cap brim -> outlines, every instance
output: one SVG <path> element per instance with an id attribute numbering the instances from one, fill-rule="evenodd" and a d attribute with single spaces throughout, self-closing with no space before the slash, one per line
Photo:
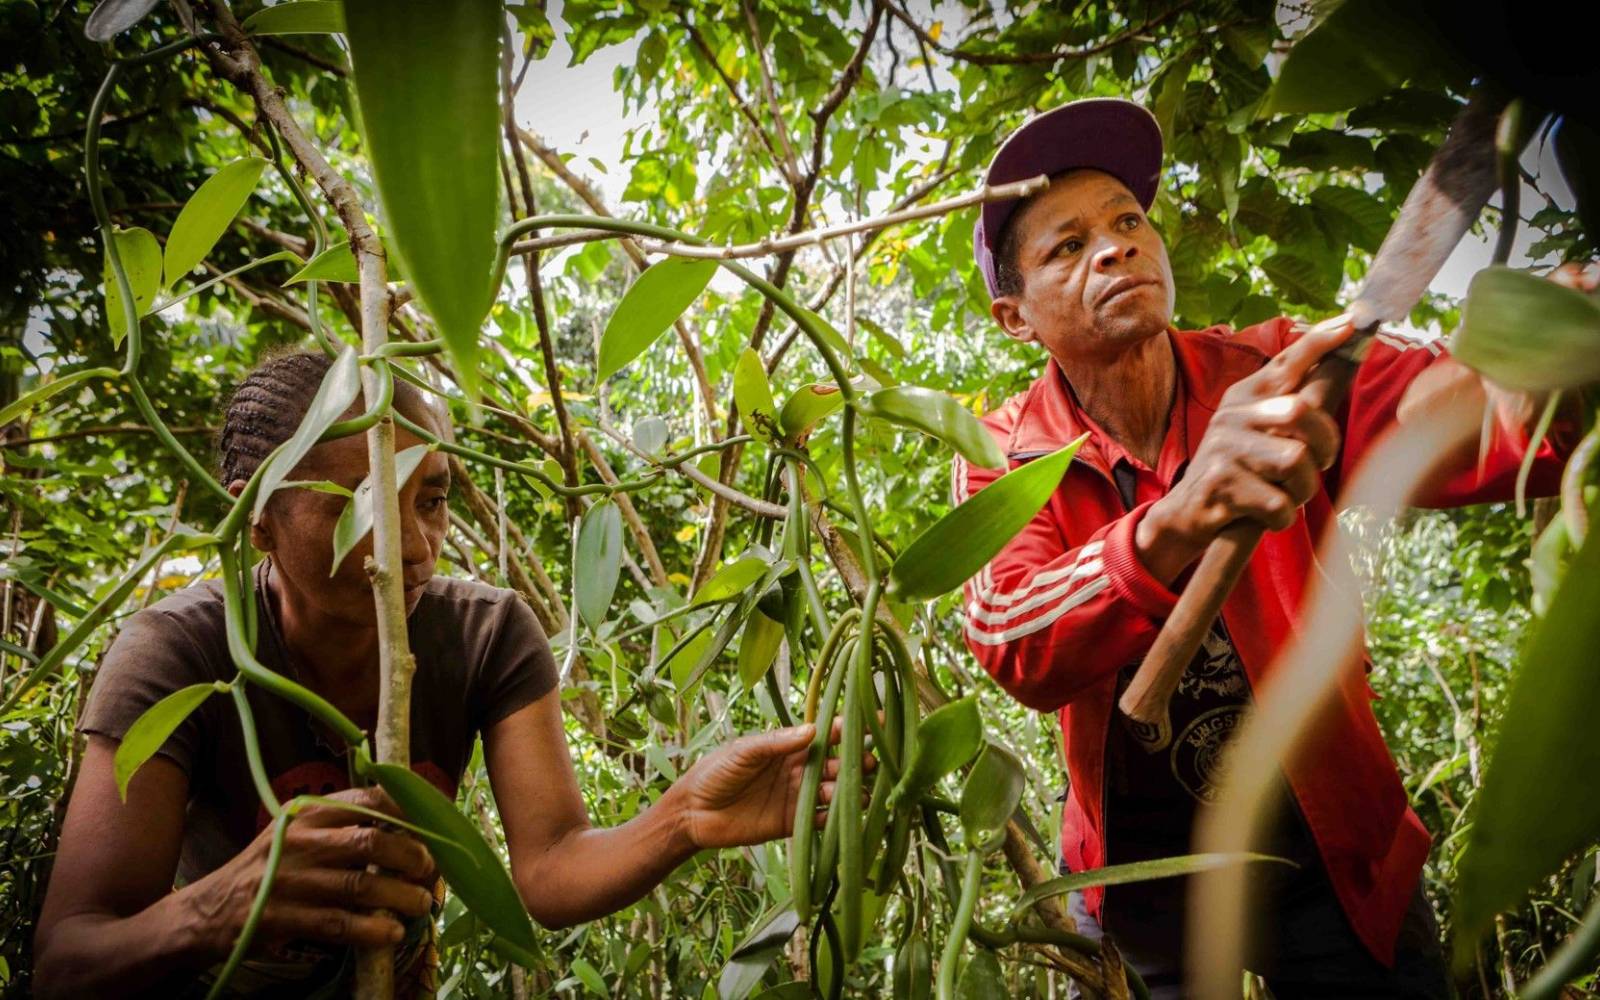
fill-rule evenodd
<path id="1" fill-rule="evenodd" d="M 984 179 L 990 187 L 1043 175 L 1053 177 L 1074 169 L 1098 169 L 1120 180 L 1148 211 L 1158 190 L 1162 156 L 1162 139 L 1159 126 L 1150 111 L 1130 101 L 1110 97 L 1075 101 L 1033 118 L 1010 136 L 995 155 Z M 983 204 L 976 238 L 980 261 L 994 250 L 994 243 L 1020 201 L 1011 199 Z M 995 290 L 991 266 L 984 270 L 992 295 Z"/>
<path id="2" fill-rule="evenodd" d="M 990 187 L 1043 175 L 1052 177 L 1073 169 L 1099 169 L 1121 180 L 1147 210 L 1152 203 L 1158 186 L 1162 154 L 1162 140 L 1159 126 L 1151 113 L 1134 102 L 1118 99 L 1090 99 L 1069 103 L 1030 120 L 1007 139 L 995 156 L 984 179 Z M 1019 203 L 1015 199 L 984 204 L 983 225 L 992 242 Z"/>

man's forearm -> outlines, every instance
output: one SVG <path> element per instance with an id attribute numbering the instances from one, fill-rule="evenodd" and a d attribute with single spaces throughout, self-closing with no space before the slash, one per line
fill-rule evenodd
<path id="1" fill-rule="evenodd" d="M 61 918 L 38 943 L 34 988 L 38 997 L 120 997 L 155 993 L 167 984 L 187 979 L 221 958 L 202 928 L 189 919 L 182 889 L 128 918 L 108 914 L 82 914 Z"/>
<path id="2" fill-rule="evenodd" d="M 514 867 L 517 885 L 530 914 L 547 928 L 560 928 L 598 918 L 637 902 L 698 850 L 688 831 L 680 796 L 670 787 L 660 800 L 624 824 L 615 827 L 578 829 L 559 841 L 538 858 Z"/>

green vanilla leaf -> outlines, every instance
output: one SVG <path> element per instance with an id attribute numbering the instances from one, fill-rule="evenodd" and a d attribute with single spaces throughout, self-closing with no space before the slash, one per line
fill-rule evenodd
<path id="1" fill-rule="evenodd" d="M 997 848 L 1004 839 L 1006 824 L 1016 809 L 1026 785 L 1025 772 L 1021 763 L 1011 751 L 992 743 L 986 743 L 964 782 L 959 807 L 959 816 L 970 850 L 988 852 Z"/>
<path id="2" fill-rule="evenodd" d="M 139 768 L 154 755 L 183 721 L 215 692 L 229 690 L 223 681 L 190 685 L 168 694 L 140 715 L 126 731 L 114 755 L 114 773 L 120 799 L 126 803 L 128 785 Z"/>
<path id="3" fill-rule="evenodd" d="M 153 234 L 140 227 L 114 230 L 119 258 L 132 290 L 137 315 L 144 316 L 161 288 L 162 255 L 160 246 Z M 112 271 L 108 256 L 104 269 L 105 300 L 108 323 L 114 347 L 119 347 L 127 333 L 121 290 Z"/>
<path id="4" fill-rule="evenodd" d="M 978 949 L 962 969 L 955 989 L 954 1000 L 1008 1000 L 1012 995 L 1006 984 L 998 959 L 992 951 L 985 949 Z"/>
<path id="5" fill-rule="evenodd" d="M 746 691 L 752 690 L 762 679 L 773 663 L 785 633 L 783 624 L 756 610 L 748 619 L 741 639 L 737 662 L 738 673 Z"/>
<path id="6" fill-rule="evenodd" d="M 961 586 L 999 552 L 1048 501 L 1087 434 L 1051 455 L 1041 457 L 1003 475 L 942 517 L 913 541 L 895 561 L 890 570 L 890 594 L 900 601 L 933 599 Z"/>
<path id="7" fill-rule="evenodd" d="M 345 29 L 344 4 L 335 0 L 297 0 L 261 9 L 244 20 L 241 26 L 248 35 L 317 34 L 342 33 Z"/>
<path id="8" fill-rule="evenodd" d="M 692 603 L 699 605 L 728 599 L 743 592 L 762 577 L 768 565 L 767 560 L 755 555 L 748 555 L 725 565 L 709 578 L 694 595 Z"/>
<path id="9" fill-rule="evenodd" d="M 813 383 L 796 390 L 785 402 L 778 416 L 778 424 L 785 439 L 791 442 L 801 442 L 809 435 L 816 425 L 839 409 L 843 402 L 843 396 L 836 385 Z"/>
<path id="10" fill-rule="evenodd" d="M 685 691 L 695 668 L 712 644 L 714 634 L 708 627 L 694 634 L 663 666 L 672 680 L 674 688 L 680 693 Z"/>
<path id="11" fill-rule="evenodd" d="M 754 929 L 734 949 L 718 980 L 717 1000 L 745 1000 L 758 985 L 799 925 L 799 919 L 792 904 L 785 903 L 774 908 L 757 919 Z"/>
<path id="12" fill-rule="evenodd" d="M 867 415 L 926 433 L 948 444 L 971 463 L 984 468 L 1003 468 L 1006 458 L 991 435 L 973 414 L 947 393 L 916 386 L 896 386 L 879 390 L 862 398 L 861 409 Z"/>
<path id="13" fill-rule="evenodd" d="M 332 364 L 293 436 L 268 459 L 269 467 L 262 473 L 251 520 L 259 519 L 271 495 L 289 476 L 322 435 L 352 405 L 360 391 L 359 362 L 354 348 L 346 347 Z"/>
<path id="14" fill-rule="evenodd" d="M 332 540 L 333 556 L 330 577 L 335 574 L 348 554 L 372 530 L 374 518 L 371 476 L 360 483 L 345 506 L 335 526 Z M 396 491 L 402 491 L 431 449 L 431 445 L 419 444 L 395 453 Z M 310 482 L 280 483 L 279 488 L 298 486 L 326 492 L 335 492 L 343 490 L 335 483 Z"/>
<path id="15" fill-rule="evenodd" d="M 358 267 L 354 256 L 348 244 L 342 243 L 329 247 L 315 256 L 300 269 L 283 282 L 284 286 L 312 280 L 358 283 L 359 279 Z"/>
<path id="16" fill-rule="evenodd" d="M 198 188 L 180 212 L 173 226 L 165 249 L 164 272 L 164 287 L 170 287 L 180 278 L 185 276 L 204 260 L 241 210 L 255 188 L 268 161 L 260 157 L 246 157 L 224 165 Z"/>
<path id="17" fill-rule="evenodd" d="M 1379 0 L 1346 0 L 1309 32 L 1295 42 L 1281 68 L 1269 100 L 1270 114 L 1344 111 L 1374 99 L 1394 89 L 1428 63 L 1436 51 L 1424 42 L 1429 30 L 1420 28 L 1404 9 L 1405 5 Z"/>
<path id="18" fill-rule="evenodd" d="M 779 434 L 775 402 L 762 359 L 756 350 L 746 347 L 736 365 L 733 378 L 734 396 L 742 419 L 755 437 L 769 445 Z"/>
<path id="19" fill-rule="evenodd" d="M 1497 914 L 1519 904 L 1533 885 L 1557 870 L 1574 853 L 1593 843 L 1600 826 L 1600 797 L 1575 793 L 1567 783 L 1551 780 L 1553 775 L 1591 773 L 1600 766 L 1600 742 L 1593 739 L 1593 704 L 1600 693 L 1593 657 L 1600 640 L 1600 531 L 1591 530 L 1570 564 L 1544 618 L 1537 623 L 1516 667 L 1492 756 L 1482 779 L 1466 847 L 1458 863 L 1455 906 L 1457 958 L 1470 954 Z"/>
<path id="20" fill-rule="evenodd" d="M 906 767 L 893 793 L 893 800 L 900 805 L 914 802 L 941 778 L 964 765 L 977 754 L 983 742 L 981 717 L 976 696 L 969 696 L 944 705 L 928 714 L 918 725 L 915 752 Z"/>
<path id="21" fill-rule="evenodd" d="M 0 426 L 4 426 L 18 419 L 24 414 L 55 396 L 66 391 L 91 378 L 117 378 L 120 373 L 116 368 L 98 367 L 71 372 L 39 386 L 0 409 Z"/>
<path id="22" fill-rule="evenodd" d="M 455 808 L 454 804 L 425 779 L 406 768 L 390 764 L 370 764 L 371 776 L 389 793 L 410 821 L 442 838 L 427 844 L 443 877 L 471 913 L 500 937 L 530 956 L 538 950 L 530 918 L 513 881 L 476 825 Z"/>
<path id="23" fill-rule="evenodd" d="M 1272 862 L 1293 865 L 1291 861 L 1269 855 L 1250 852 L 1217 852 L 1179 856 L 1107 866 L 1057 877 L 1037 884 L 1026 891 L 1015 904 L 1014 913 L 1019 915 L 1042 900 L 1093 887 L 1117 885 L 1183 876 L 1251 862 Z"/>
<path id="24" fill-rule="evenodd" d="M 1462 310 L 1461 323 L 1451 341 L 1450 352 L 1460 361 L 1504 386 L 1534 392 L 1580 387 L 1600 381 L 1600 299 L 1527 272 L 1494 265 L 1473 275 Z"/>
<path id="25" fill-rule="evenodd" d="M 477 356 L 481 325 L 495 298 L 496 231 L 500 212 L 498 163 L 500 131 L 498 80 L 504 8 L 497 0 L 350 0 L 345 5 L 346 33 L 364 137 L 388 231 L 407 277 L 445 340 L 466 399 L 477 399 Z"/>
<path id="26" fill-rule="evenodd" d="M 575 600 L 581 617 L 593 629 L 598 629 L 605 619 L 619 579 L 623 544 L 623 529 L 621 515 L 617 505 L 608 498 L 598 501 L 586 511 L 580 521 L 575 552 Z"/>
<path id="27" fill-rule="evenodd" d="M 109 43 L 117 35 L 133 27 L 154 9 L 159 0 L 100 0 L 84 24 L 84 34 L 89 40 L 99 43 Z"/>
<path id="28" fill-rule="evenodd" d="M 717 269 L 716 261 L 674 257 L 656 264 L 643 271 L 630 287 L 609 318 L 602 334 L 598 354 L 598 381 L 604 381 L 625 367 L 647 350 L 702 293 Z"/>

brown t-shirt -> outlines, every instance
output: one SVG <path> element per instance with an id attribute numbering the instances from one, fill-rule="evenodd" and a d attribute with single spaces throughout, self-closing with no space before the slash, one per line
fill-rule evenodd
<path id="1" fill-rule="evenodd" d="M 480 732 L 553 689 L 558 675 L 544 632 L 530 609 L 511 591 L 463 580 L 434 578 L 407 621 L 410 645 L 417 662 L 412 701 L 412 767 L 452 799 Z M 136 719 L 161 698 L 187 685 L 232 680 L 237 672 L 227 650 L 221 582 L 213 581 L 190 587 L 131 617 L 106 655 L 79 730 L 120 740 Z M 190 882 L 214 870 L 242 850 L 268 822 L 248 770 L 238 715 L 230 697 L 213 696 L 183 722 L 158 751 L 186 771 L 191 783 L 177 882 Z M 350 787 L 348 758 L 339 742 L 296 705 L 253 686 L 247 686 L 266 770 L 280 802 L 299 794 L 326 794 Z M 263 585 L 270 565 L 264 561 L 256 570 L 259 628 L 256 655 L 265 667 L 295 677 Z"/>

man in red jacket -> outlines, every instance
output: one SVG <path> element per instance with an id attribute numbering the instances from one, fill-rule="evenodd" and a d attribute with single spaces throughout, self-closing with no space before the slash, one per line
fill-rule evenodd
<path id="1" fill-rule="evenodd" d="M 1014 467 L 1089 434 L 1050 502 L 965 589 L 966 640 L 987 671 L 1024 705 L 1060 714 L 1070 786 L 1062 823 L 1063 866 L 1071 870 L 1188 853 L 1195 808 L 1215 796 L 1223 749 L 1296 622 L 1319 536 L 1333 525 L 1339 486 L 1382 430 L 1441 392 L 1485 392 L 1479 379 L 1438 347 L 1379 334 L 1342 408 L 1331 416 L 1295 395 L 1309 371 L 1352 330 L 1310 333 L 1284 318 L 1235 332 L 1223 327 L 1184 333 L 1170 328 L 1175 292 L 1165 247 L 1145 215 L 1157 191 L 1162 154 L 1160 131 L 1150 113 L 1125 100 L 1084 100 L 1036 117 L 1006 141 L 987 172 L 990 185 L 1048 174 L 1052 185 L 1027 200 L 985 204 L 975 235 L 975 253 L 993 299 L 991 314 L 1010 337 L 1042 346 L 1049 357 L 1041 378 L 984 420 Z M 1269 846 L 1300 866 L 1257 865 L 1263 930 L 1251 962 L 1279 997 L 1447 997 L 1435 919 L 1419 885 L 1430 837 L 1412 810 L 1371 710 L 1368 689 L 1342 699 L 1312 750 L 1284 772 L 1282 820 Z M 1114 702 L 1172 609 L 1189 568 L 1223 527 L 1243 517 L 1264 523 L 1269 531 L 1172 701 L 1170 747 L 1148 754 L 1119 721 Z M 1075 902 L 1083 931 L 1110 931 L 1159 995 L 1180 996 L 1185 904 L 1181 879 L 1092 890 Z M 1498 432 L 1480 474 L 1472 460 L 1431 499 L 1441 507 L 1507 497 L 1526 438 L 1511 427 Z M 956 459 L 953 499 L 962 502 L 1006 471 L 976 468 Z M 1559 470 L 1553 454 L 1542 456 L 1533 485 L 1549 491 Z"/>

